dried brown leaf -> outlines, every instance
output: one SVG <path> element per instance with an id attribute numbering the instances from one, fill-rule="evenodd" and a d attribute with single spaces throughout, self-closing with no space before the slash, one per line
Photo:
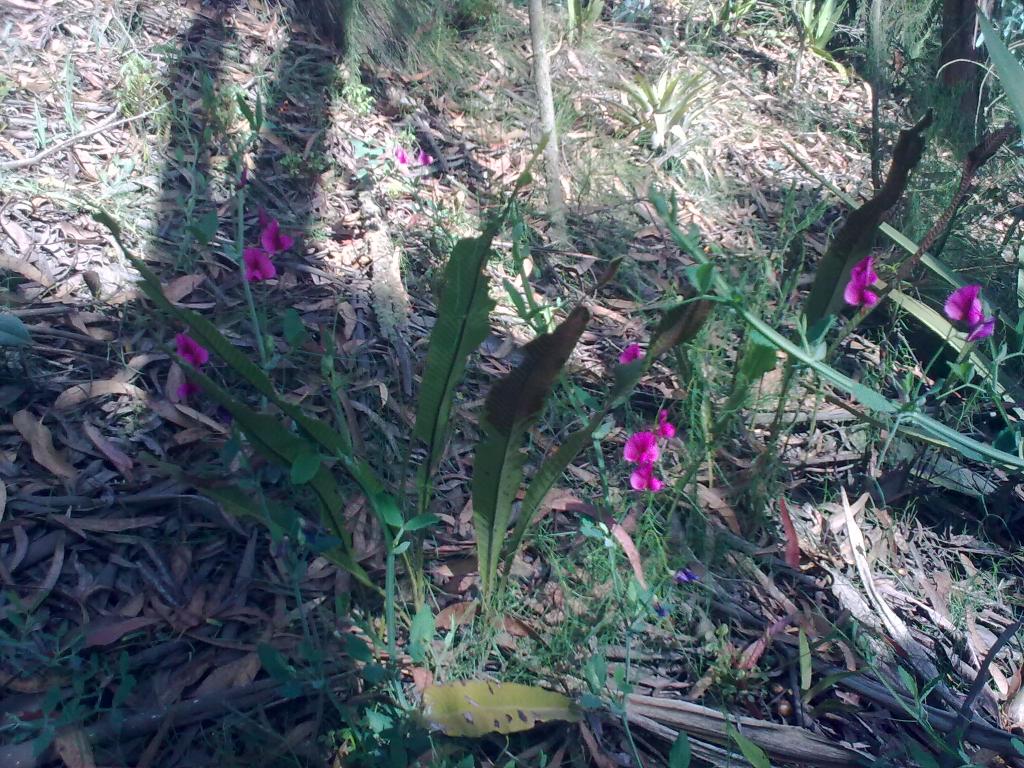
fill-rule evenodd
<path id="1" fill-rule="evenodd" d="M 82 727 L 68 727 L 58 732 L 54 740 L 54 745 L 56 752 L 67 768 L 97 768 L 90 743 Z"/>
<path id="2" fill-rule="evenodd" d="M 195 274 L 177 277 L 162 286 L 162 291 L 165 297 L 172 303 L 178 303 L 190 294 L 206 280 L 205 275 Z"/>
<path id="3" fill-rule="evenodd" d="M 57 451 L 54 446 L 50 430 L 27 410 L 23 410 L 14 414 L 13 419 L 14 426 L 30 446 L 33 459 L 56 476 L 72 481 L 77 477 L 77 471 Z"/>
<path id="4" fill-rule="evenodd" d="M 120 473 L 128 479 L 132 479 L 133 460 L 103 436 L 95 426 L 87 422 L 82 425 L 83 430 L 90 440 L 96 447 L 111 463 Z"/>
<path id="5" fill-rule="evenodd" d="M 92 647 L 109 645 L 119 640 L 125 635 L 153 625 L 159 623 L 160 619 L 149 617 L 122 618 L 112 617 L 100 617 L 90 622 L 84 629 L 84 647 Z"/>
<path id="6" fill-rule="evenodd" d="M 129 383 L 115 379 L 110 379 L 75 385 L 62 392 L 54 402 L 54 408 L 58 410 L 66 410 L 76 406 L 90 399 L 108 395 L 127 395 L 142 401 L 146 400 L 146 393 L 139 388 Z"/>

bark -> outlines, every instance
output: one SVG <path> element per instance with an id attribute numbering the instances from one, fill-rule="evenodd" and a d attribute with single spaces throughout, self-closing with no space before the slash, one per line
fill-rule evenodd
<path id="1" fill-rule="evenodd" d="M 940 56 L 941 78 L 943 83 L 951 93 L 959 93 L 959 110 L 967 125 L 972 125 L 978 104 L 980 83 L 980 69 L 977 65 L 977 52 L 974 45 L 976 26 L 976 16 L 979 5 L 978 0 L 943 0 L 941 33 L 942 47 Z"/>
<path id="2" fill-rule="evenodd" d="M 545 171 L 547 179 L 547 191 L 548 213 L 552 223 L 552 239 L 565 241 L 566 237 L 566 211 L 561 179 L 561 162 L 546 42 L 546 25 L 543 9 L 543 0 L 529 0 L 529 18 L 533 56 L 534 79 L 538 98 L 542 132 L 547 141 L 544 151 Z"/>

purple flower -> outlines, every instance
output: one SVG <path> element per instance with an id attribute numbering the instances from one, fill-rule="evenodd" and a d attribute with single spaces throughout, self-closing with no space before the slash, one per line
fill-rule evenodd
<path id="1" fill-rule="evenodd" d="M 664 486 L 664 482 L 654 474 L 654 468 L 652 463 L 642 463 L 630 474 L 630 484 L 633 490 L 657 492 L 661 490 Z"/>
<path id="2" fill-rule="evenodd" d="M 288 250 L 295 243 L 293 238 L 281 232 L 279 222 L 275 219 L 268 218 L 262 228 L 260 236 L 261 245 L 268 255 Z"/>
<path id="3" fill-rule="evenodd" d="M 655 612 L 659 617 L 663 618 L 667 618 L 669 615 L 669 611 L 663 604 L 659 602 L 655 602 L 653 606 Z"/>
<path id="4" fill-rule="evenodd" d="M 178 333 L 175 338 L 177 353 L 182 360 L 192 366 L 198 368 L 207 363 L 209 359 L 209 351 L 186 333 Z"/>
<path id="5" fill-rule="evenodd" d="M 619 363 L 625 365 L 633 362 L 643 357 L 643 352 L 639 344 L 633 343 L 624 348 L 619 357 Z"/>
<path id="6" fill-rule="evenodd" d="M 944 308 L 944 312 L 949 319 L 967 328 L 968 332 L 967 340 L 971 342 L 986 338 L 994 333 L 995 320 L 994 316 L 985 318 L 980 297 L 981 285 L 968 285 L 957 289 L 947 298 Z"/>
<path id="7" fill-rule="evenodd" d="M 276 269 L 267 252 L 259 248 L 245 248 L 243 255 L 243 259 L 245 267 L 245 279 L 250 282 L 258 282 L 276 277 Z"/>
<path id="8" fill-rule="evenodd" d="M 859 307 L 863 306 L 870 307 L 876 305 L 879 296 L 868 288 L 877 282 L 878 278 L 873 269 L 873 260 L 872 256 L 867 256 L 855 265 L 851 270 L 850 279 L 844 291 L 844 299 L 848 305 Z"/>
<path id="9" fill-rule="evenodd" d="M 394 150 L 394 157 L 399 166 L 407 166 L 410 161 L 408 154 L 404 148 L 400 146 L 396 146 Z"/>
<path id="10" fill-rule="evenodd" d="M 668 439 L 669 438 L 673 438 L 676 434 L 676 427 L 672 424 L 668 422 L 668 411 L 664 410 L 660 410 L 657 419 L 658 422 L 657 431 L 658 436 Z"/>
<path id="11" fill-rule="evenodd" d="M 182 403 L 186 402 L 190 396 L 198 394 L 201 390 L 200 386 L 190 381 L 186 381 L 176 389 L 177 400 Z"/>
<path id="12" fill-rule="evenodd" d="M 642 431 L 632 435 L 627 439 L 624 449 L 624 457 L 626 461 L 643 465 L 649 465 L 658 460 L 660 453 L 657 443 L 657 439 L 653 432 Z"/>
<path id="13" fill-rule="evenodd" d="M 699 575 L 689 568 L 683 568 L 676 571 L 674 575 L 674 579 L 677 584 L 681 584 L 690 583 L 699 580 Z"/>
<path id="14" fill-rule="evenodd" d="M 425 150 L 421 148 L 418 154 L 418 163 L 422 166 L 429 166 L 434 162 L 435 158 L 429 154 Z"/>

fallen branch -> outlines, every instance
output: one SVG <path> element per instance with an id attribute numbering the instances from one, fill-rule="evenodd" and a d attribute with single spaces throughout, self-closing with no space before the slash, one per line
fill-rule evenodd
<path id="1" fill-rule="evenodd" d="M 164 107 L 161 106 L 133 116 L 119 119 L 113 116 L 101 122 L 92 128 L 75 135 L 36 154 L 26 158 L 0 163 L 0 172 L 20 170 L 37 164 L 43 160 L 84 140 L 103 131 L 120 127 L 150 116 Z"/>

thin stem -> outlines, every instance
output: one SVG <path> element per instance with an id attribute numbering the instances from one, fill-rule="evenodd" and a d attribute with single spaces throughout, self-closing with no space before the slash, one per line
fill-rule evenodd
<path id="1" fill-rule="evenodd" d="M 266 346 L 262 332 L 250 284 L 245 273 L 244 251 L 245 247 L 244 228 L 245 193 L 244 188 L 239 190 L 236 197 L 237 205 L 236 228 L 236 249 L 237 261 L 241 270 L 242 283 L 254 335 L 260 358 L 262 368 L 265 373 L 269 371 L 269 363 Z"/>

